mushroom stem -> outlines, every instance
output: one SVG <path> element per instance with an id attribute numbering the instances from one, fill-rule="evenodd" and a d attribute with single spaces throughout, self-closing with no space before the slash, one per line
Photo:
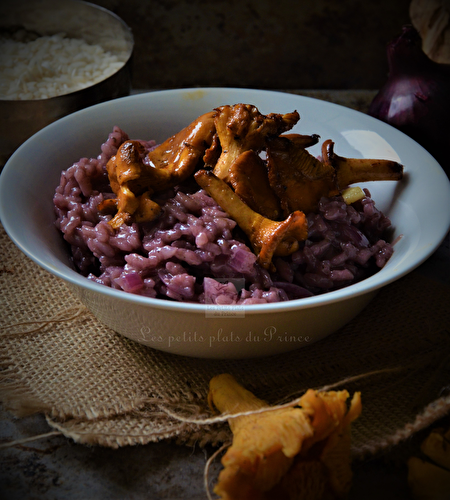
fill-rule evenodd
<path id="1" fill-rule="evenodd" d="M 322 146 L 322 156 L 325 165 L 332 166 L 336 172 L 336 176 L 337 186 L 340 190 L 352 184 L 360 182 L 395 180 L 400 180 L 403 176 L 403 166 L 399 163 L 392 160 L 380 159 L 354 158 L 347 158 L 337 155 L 334 151 L 334 142 L 329 139 L 324 142 Z"/>
<path id="2" fill-rule="evenodd" d="M 304 213 L 299 211 L 292 212 L 284 221 L 274 221 L 259 214 L 246 205 L 228 185 L 209 171 L 199 170 L 195 175 L 196 181 L 236 222 L 248 237 L 255 253 L 258 257 L 258 262 L 263 268 L 273 270 L 274 266 L 272 262 L 272 256 L 288 256 L 298 249 L 298 242 L 307 239 L 307 221 Z"/>

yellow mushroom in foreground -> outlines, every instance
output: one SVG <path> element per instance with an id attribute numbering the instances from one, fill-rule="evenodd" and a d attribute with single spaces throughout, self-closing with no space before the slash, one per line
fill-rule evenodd
<path id="1" fill-rule="evenodd" d="M 228 416 L 228 421 L 233 434 L 233 441 L 222 459 L 223 468 L 213 491 L 223 500 L 273 499 L 312 500 L 345 498 L 350 488 L 352 479 L 350 452 L 350 424 L 361 414 L 361 402 L 360 393 L 355 393 L 348 408 L 347 401 L 349 394 L 346 390 L 323 392 L 310 389 L 300 399 L 298 405 L 273 409 L 239 384 L 234 377 L 228 374 L 221 374 L 210 380 L 209 405 Z"/>
<path id="2" fill-rule="evenodd" d="M 449 497 L 450 491 L 450 429 L 437 428 L 432 430 L 422 443 L 420 447 L 421 456 L 414 456 L 408 459 L 408 482 L 413 500 L 443 500 Z"/>

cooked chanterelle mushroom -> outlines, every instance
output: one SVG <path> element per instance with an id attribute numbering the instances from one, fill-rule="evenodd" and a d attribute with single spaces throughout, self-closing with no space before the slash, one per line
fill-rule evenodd
<path id="1" fill-rule="evenodd" d="M 255 106 L 247 104 L 238 104 L 219 107 L 214 120 L 216 129 L 216 135 L 210 150 L 205 153 L 205 165 L 213 169 L 215 176 L 229 184 L 242 200 L 255 211 L 271 219 L 278 219 L 281 215 L 280 202 L 270 186 L 265 163 L 258 154 L 266 148 L 266 142 L 268 138 L 277 136 L 293 127 L 298 121 L 300 117 L 297 111 L 285 114 L 272 113 L 267 115 L 262 115 Z"/>
<path id="2" fill-rule="evenodd" d="M 121 145 L 116 155 L 111 158 L 107 165 L 107 170 L 111 187 L 116 196 L 116 200 L 109 200 L 99 206 L 100 210 L 109 208 L 113 202 L 117 207 L 117 213 L 109 223 L 115 228 L 131 220 L 140 221 L 151 221 L 160 213 L 160 207 L 149 198 L 154 193 L 163 191 L 180 183 L 193 174 L 206 149 L 210 147 L 215 132 L 214 121 L 216 111 L 214 110 L 201 116 L 189 125 L 176 134 L 172 136 L 146 155 L 142 145 L 139 141 L 127 141 Z"/>
<path id="3" fill-rule="evenodd" d="M 324 164 L 332 166 L 336 172 L 336 186 L 340 191 L 349 185 L 360 182 L 396 180 L 400 180 L 403 175 L 403 166 L 395 161 L 380 159 L 352 158 L 341 157 L 334 152 L 334 142 L 330 140 L 326 140 L 322 146 L 322 155 Z"/>
<path id="4" fill-rule="evenodd" d="M 233 106 L 224 106 L 217 108 L 217 113 L 214 120 L 215 126 L 221 149 L 221 153 L 216 163 L 212 165 L 214 174 L 225 182 L 229 182 L 229 171 L 232 164 L 243 152 L 251 150 L 258 153 L 265 149 L 267 137 L 275 137 L 291 129 L 300 119 L 299 113 L 296 111 L 282 115 L 282 114 L 273 113 L 266 115 L 261 114 L 256 107 L 248 104 L 237 104 Z"/>
<path id="5" fill-rule="evenodd" d="M 107 165 L 107 170 L 111 188 L 116 195 L 116 199 L 107 199 L 100 203 L 98 207 L 100 211 L 111 211 L 115 209 L 117 213 L 109 223 L 115 228 L 129 221 L 132 215 L 134 220 L 138 222 L 146 220 L 152 220 L 157 217 L 161 210 L 160 206 L 149 198 L 151 193 L 147 187 L 142 185 L 141 181 L 145 167 L 143 160 L 145 153 L 143 145 L 138 141 L 127 141 L 120 146 L 116 155 L 111 158 Z"/>
<path id="6" fill-rule="evenodd" d="M 270 219 L 279 220 L 283 215 L 281 204 L 282 197 L 278 197 L 269 180 L 267 164 L 254 150 L 249 150 L 240 154 L 229 167 L 229 183 L 241 199 L 254 210 L 259 213 Z M 293 144 L 300 148 L 305 148 L 315 144 L 319 141 L 319 136 L 315 135 L 286 134 L 279 137 L 287 138 Z M 270 144 L 270 137 L 265 141 Z M 284 210 L 284 216 L 288 215 Z"/>
<path id="7" fill-rule="evenodd" d="M 233 192 L 232 188 L 213 173 L 205 170 L 199 170 L 195 175 L 196 181 L 237 223 L 246 234 L 258 259 L 258 263 L 265 269 L 274 270 L 272 260 L 273 256 L 286 256 L 291 254 L 299 248 L 299 242 L 307 239 L 307 222 L 304 212 L 294 211 L 284 221 L 273 221 L 252 210 Z"/>
<path id="8" fill-rule="evenodd" d="M 335 196 L 348 186 L 355 183 L 379 180 L 398 180 L 402 178 L 404 168 L 399 163 L 389 160 L 358 159 L 341 157 L 334 153 L 334 144 L 330 139 L 324 142 L 322 148 L 323 162 L 307 152 L 302 142 L 283 136 L 268 139 L 267 154 L 267 160 L 268 176 L 270 185 L 279 198 L 283 212 L 285 216 L 295 210 L 300 210 L 307 213 L 316 211 L 321 198 Z"/>
<path id="9" fill-rule="evenodd" d="M 267 171 L 266 165 L 262 158 L 253 150 L 249 150 L 240 154 L 231 165 L 229 171 L 229 183 L 233 188 L 235 193 L 251 208 L 258 213 L 270 219 L 278 220 L 281 215 L 281 210 L 280 201 L 270 186 Z"/>

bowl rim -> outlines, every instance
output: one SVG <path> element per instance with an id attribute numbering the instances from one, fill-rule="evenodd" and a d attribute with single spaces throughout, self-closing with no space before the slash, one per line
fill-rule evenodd
<path id="1" fill-rule="evenodd" d="M 248 315 L 264 313 L 271 313 L 312 308 L 339 302 L 372 292 L 376 292 L 381 288 L 401 278 L 422 264 L 441 244 L 450 228 L 450 210 L 446 226 L 441 228 L 440 235 L 434 242 L 421 249 L 420 257 L 407 265 L 383 274 L 383 269 L 371 276 L 361 281 L 341 289 L 305 298 L 273 303 L 221 306 L 225 310 L 231 310 L 237 307 Z M 19 232 L 8 218 L 7 209 L 0 204 L 0 218 L 7 234 L 19 249 L 39 266 L 73 286 L 98 294 L 105 295 L 126 302 L 148 307 L 181 312 L 205 313 L 212 305 L 187 302 L 179 302 L 157 298 L 146 297 L 111 288 L 92 281 L 81 275 L 62 262 L 63 270 L 59 270 L 47 262 L 37 257 L 22 241 Z M 242 92 L 252 92 L 276 94 L 286 96 L 286 92 L 244 88 L 200 87 L 198 88 L 182 88 L 161 90 L 141 93 L 119 98 L 113 101 L 119 101 L 143 98 L 150 94 L 157 97 L 162 94 L 175 95 L 181 92 L 224 93 L 238 94 Z M 27 147 L 28 141 L 48 132 L 51 127 L 57 127 L 61 121 L 70 120 L 73 115 L 90 112 L 102 106 L 111 106 L 111 100 L 81 110 L 66 116 L 47 126 L 35 134 L 16 150 L 6 164 L 0 177 L 0 196 L 2 191 L 7 189 L 7 179 L 8 173 L 14 166 L 14 160 L 19 151 Z M 393 127 L 365 114 L 338 104 L 326 102 L 326 105 L 335 106 L 351 113 L 364 116 L 366 120 L 372 120 L 392 129 L 392 133 L 399 134 L 418 147 L 437 165 L 448 182 L 447 197 L 450 206 L 450 183 L 442 169 L 433 157 L 418 144 L 410 138 Z M 319 102 L 323 105 L 325 101 L 306 96 L 291 94 L 302 100 L 306 100 Z"/>

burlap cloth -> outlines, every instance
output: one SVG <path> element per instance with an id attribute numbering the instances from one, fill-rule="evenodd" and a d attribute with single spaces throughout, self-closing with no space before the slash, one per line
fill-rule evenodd
<path id="1" fill-rule="evenodd" d="M 415 272 L 382 290 L 375 299 L 355 320 L 325 340 L 283 355 L 251 360 L 212 360 L 188 358 L 157 351 L 126 339 L 101 324 L 71 294 L 63 282 L 47 273 L 22 254 L 12 243 L 0 226 L 0 297 L 1 303 L 0 397 L 6 406 L 20 416 L 35 412 L 44 412 L 50 426 L 78 442 L 116 447 L 173 438 L 182 443 L 218 444 L 230 437 L 227 422 L 202 421 L 212 415 L 206 403 L 209 379 L 218 373 L 229 372 L 256 395 L 272 404 L 289 401 L 310 387 L 315 388 L 336 384 L 337 388 L 362 391 L 363 413 L 353 426 L 353 454 L 360 457 L 369 455 L 401 442 L 446 414 L 450 407 L 449 373 L 450 335 L 450 288 Z"/>

